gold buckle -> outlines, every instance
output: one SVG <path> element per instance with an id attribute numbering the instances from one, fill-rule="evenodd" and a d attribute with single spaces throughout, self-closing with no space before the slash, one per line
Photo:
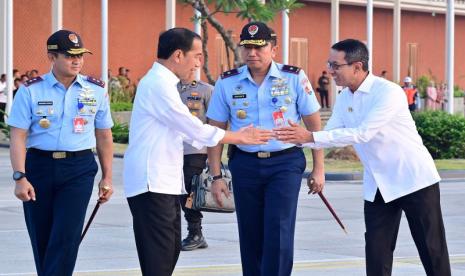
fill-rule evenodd
<path id="1" fill-rule="evenodd" d="M 260 158 L 269 158 L 271 156 L 270 152 L 257 152 L 257 157 Z"/>
<path id="2" fill-rule="evenodd" d="M 53 152 L 52 156 L 54 160 L 55 159 L 61 159 L 66 158 L 66 152 Z"/>

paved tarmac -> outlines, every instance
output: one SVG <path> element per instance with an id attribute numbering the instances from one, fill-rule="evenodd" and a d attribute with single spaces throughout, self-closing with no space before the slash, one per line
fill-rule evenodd
<path id="1" fill-rule="evenodd" d="M 324 193 L 346 226 L 348 235 L 342 231 L 317 196 L 308 196 L 303 182 L 299 199 L 295 246 L 295 261 L 293 275 L 339 276 L 364 275 L 364 232 L 362 187 L 360 181 L 328 181 Z M 122 191 L 122 159 L 114 159 L 114 184 L 116 191 L 111 201 L 101 207 L 89 232 L 82 244 L 78 258 L 75 276 L 97 276 L 140 275 L 132 230 L 130 212 Z M 207 249 L 181 253 L 174 276 L 191 275 L 237 276 L 241 274 L 236 218 L 234 214 L 222 214 L 206 213 L 204 220 L 204 231 L 209 245 Z M 14 197 L 8 154 L 8 149 L 0 147 L 0 275 L 35 275 L 33 257 L 24 221 L 21 202 Z M 448 178 L 441 183 L 441 197 L 450 256 L 454 276 L 465 275 L 465 216 L 463 212 L 463 202 L 465 198 L 465 178 Z M 394 276 L 406 275 L 410 276 L 425 275 L 405 219 L 403 218 L 398 239 L 393 272 Z M 96 203 L 95 190 L 88 211 L 88 216 Z M 186 232 L 186 226 L 183 220 L 183 237 Z"/>

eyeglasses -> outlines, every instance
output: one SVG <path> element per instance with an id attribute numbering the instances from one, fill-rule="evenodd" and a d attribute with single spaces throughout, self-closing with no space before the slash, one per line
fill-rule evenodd
<path id="1" fill-rule="evenodd" d="M 348 65 L 352 65 L 354 63 L 352 62 L 344 64 L 340 64 L 329 62 L 327 62 L 327 65 L 328 69 L 337 70 L 339 70 L 340 67 Z"/>

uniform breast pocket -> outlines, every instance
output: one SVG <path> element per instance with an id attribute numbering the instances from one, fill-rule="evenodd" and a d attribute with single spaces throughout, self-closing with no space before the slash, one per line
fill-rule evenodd
<path id="1" fill-rule="evenodd" d="M 84 116 L 86 117 L 90 116 L 94 117 L 97 112 L 97 107 L 92 105 L 85 105 L 77 111 L 80 116 Z"/>
<path id="2" fill-rule="evenodd" d="M 33 116 L 32 118 L 33 124 L 39 124 L 40 127 L 45 128 L 49 128 L 57 119 L 57 114 L 60 111 L 56 109 L 54 105 L 36 105 L 34 108 L 33 112 Z"/>
<path id="3" fill-rule="evenodd" d="M 273 109 L 278 110 L 285 112 L 289 110 L 294 110 L 295 108 L 296 102 L 296 98 L 291 95 L 281 95 L 283 96 L 279 96 L 271 98 L 270 103 Z"/>
<path id="4" fill-rule="evenodd" d="M 250 106 L 245 106 L 241 105 L 243 106 L 232 106 L 231 111 L 232 118 L 233 117 L 239 120 L 245 120 L 250 117 L 251 114 L 250 113 L 251 111 Z"/>

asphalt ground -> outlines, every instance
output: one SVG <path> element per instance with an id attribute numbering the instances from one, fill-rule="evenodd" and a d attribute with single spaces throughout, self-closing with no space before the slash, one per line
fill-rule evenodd
<path id="1" fill-rule="evenodd" d="M 359 180 L 346 181 L 328 181 L 324 193 L 346 226 L 348 235 L 341 230 L 318 196 L 307 195 L 304 181 L 299 197 L 298 214 L 296 227 L 294 275 L 341 276 L 364 275 L 364 232 L 362 186 Z M 116 158 L 114 162 L 114 174 L 113 179 L 116 192 L 109 203 L 102 205 L 80 249 L 75 271 L 76 276 L 96 276 L 141 275 L 133 236 L 130 212 L 122 188 L 122 159 Z M 234 214 L 224 214 L 204 213 L 203 230 L 210 247 L 204 249 L 188 252 L 181 252 L 174 275 L 205 275 L 226 276 L 241 275 L 241 271 L 236 218 Z M 0 148 L 0 275 L 35 275 L 32 252 L 24 220 L 21 202 L 14 197 L 13 192 L 14 183 L 11 179 L 11 171 L 7 148 Z M 454 276 L 465 275 L 465 216 L 463 212 L 463 203 L 465 199 L 465 178 L 449 175 L 441 184 L 441 199 L 452 268 Z M 401 223 L 395 256 L 393 275 L 425 275 L 404 216 Z M 97 198 L 95 189 L 88 211 L 89 217 Z M 183 236 L 186 236 L 186 224 L 183 219 Z"/>

